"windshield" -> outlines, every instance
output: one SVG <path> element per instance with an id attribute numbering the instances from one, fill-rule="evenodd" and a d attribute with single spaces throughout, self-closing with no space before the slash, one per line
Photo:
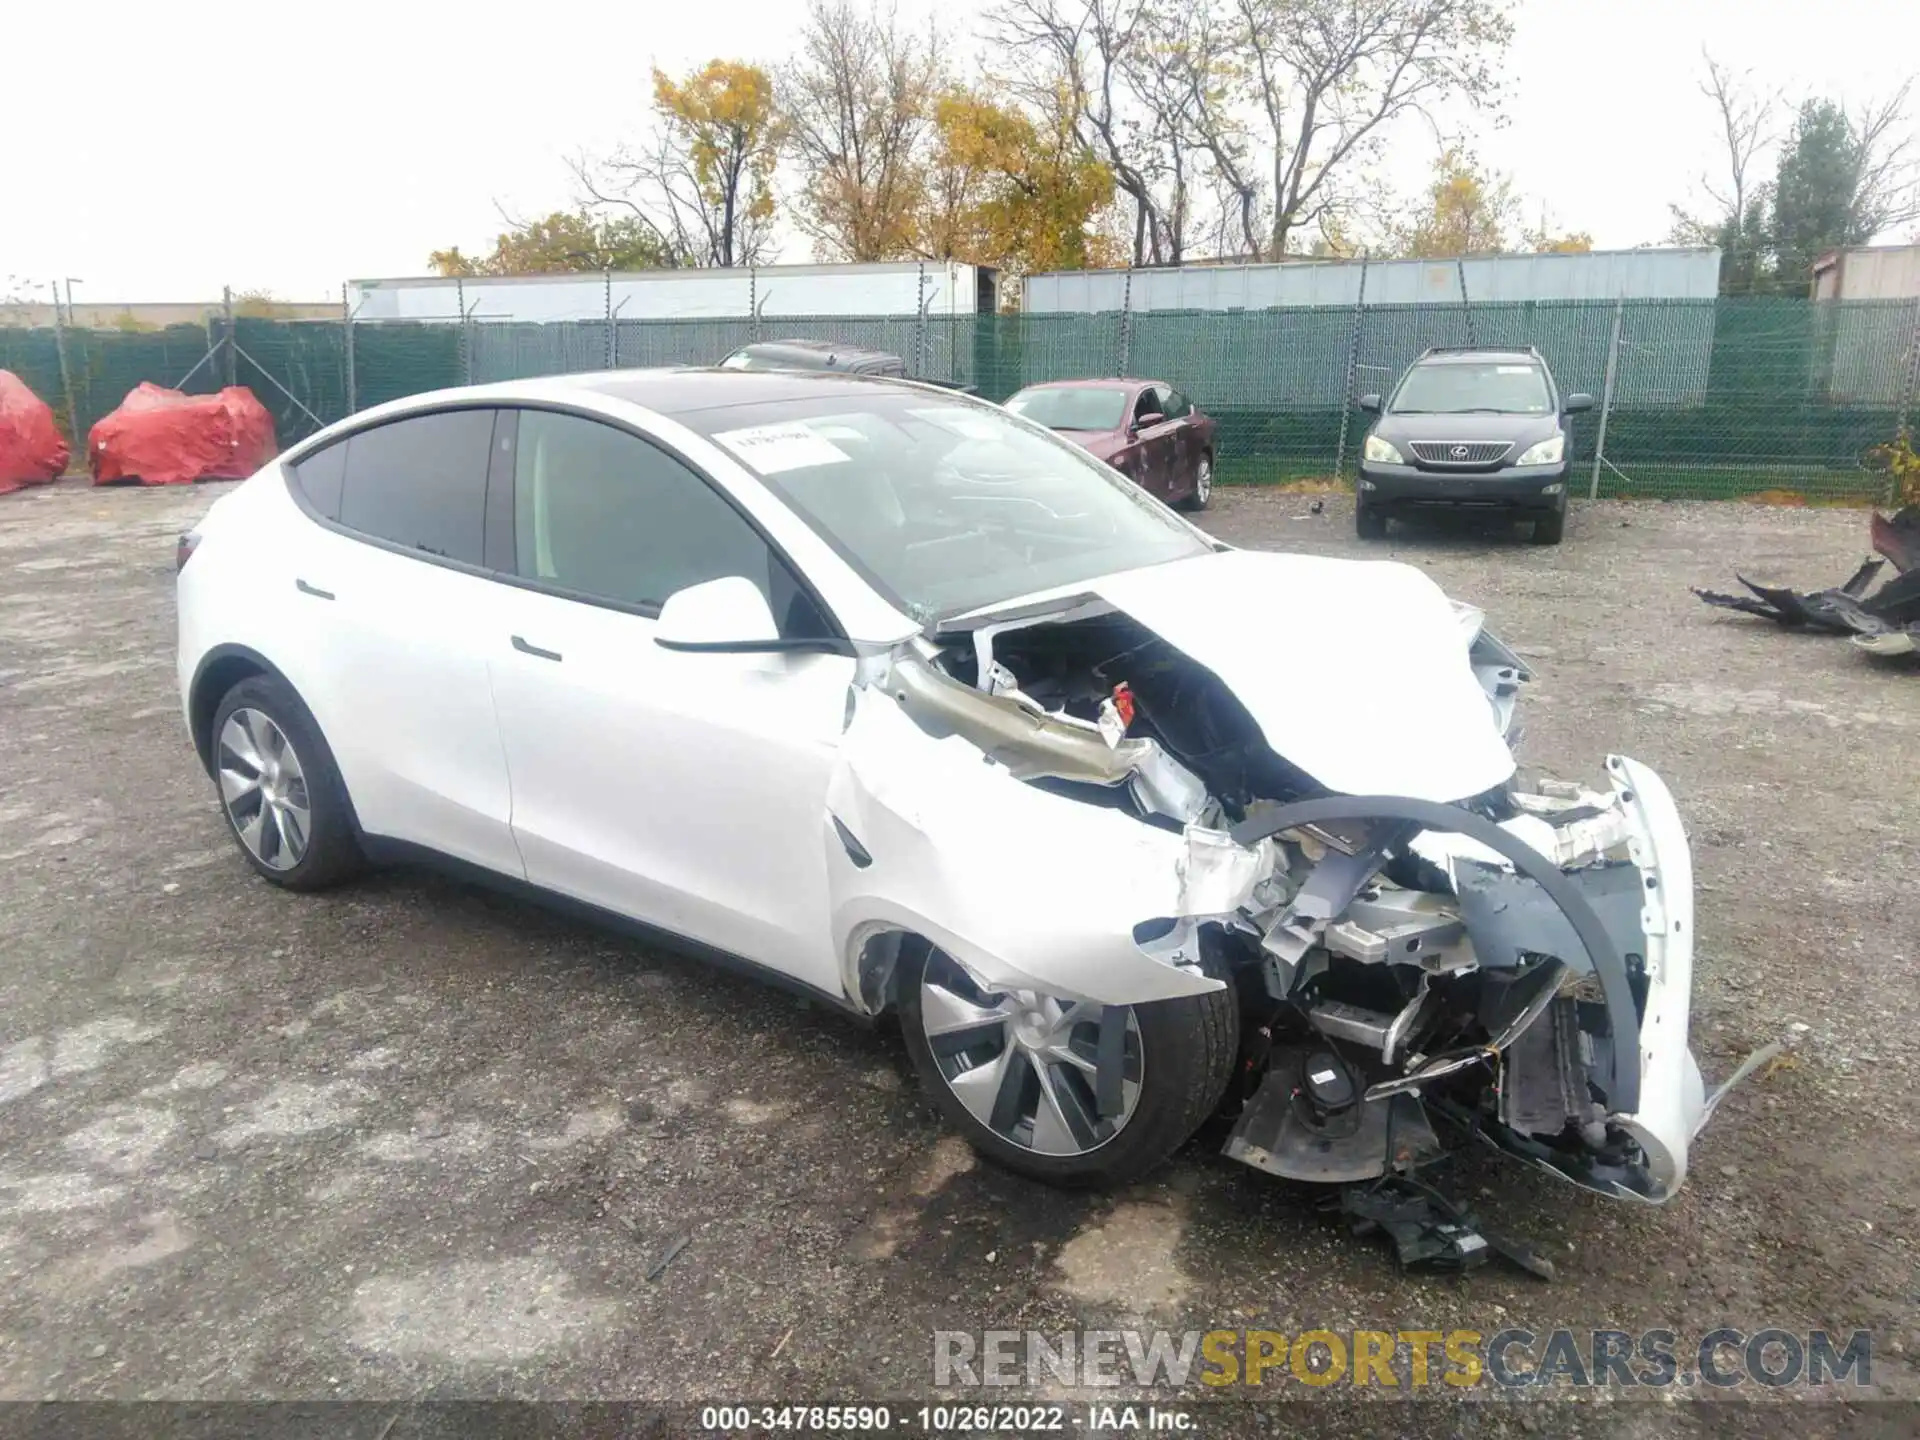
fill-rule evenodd
<path id="1" fill-rule="evenodd" d="M 1390 408 L 1393 413 L 1417 414 L 1484 413 L 1544 415 L 1552 409 L 1544 371 L 1536 363 L 1492 362 L 1451 362 L 1417 365 L 1409 370 L 1395 394 Z"/>
<path id="2" fill-rule="evenodd" d="M 1052 429 L 1111 430 L 1119 426 L 1125 413 L 1128 391 L 1119 388 L 1093 387 L 1041 387 L 1020 391 L 1006 402 L 1006 409 Z"/>
<path id="3" fill-rule="evenodd" d="M 923 394 L 896 393 L 876 386 L 873 394 L 784 401 L 690 412 L 679 417 L 739 458 L 890 599 L 923 623 L 1031 592 L 1208 552 L 1208 542 L 1142 491 L 1076 447 L 1036 431 L 988 406 Z"/>

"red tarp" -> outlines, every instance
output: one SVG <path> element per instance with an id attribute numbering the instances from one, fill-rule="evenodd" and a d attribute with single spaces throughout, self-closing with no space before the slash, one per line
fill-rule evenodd
<path id="1" fill-rule="evenodd" d="M 144 382 L 130 392 L 119 408 L 95 424 L 89 434 L 88 458 L 95 485 L 132 477 L 148 485 L 189 483 L 203 478 L 245 479 L 278 453 L 272 417 L 247 387 L 228 387 L 216 395 L 192 396 Z"/>
<path id="2" fill-rule="evenodd" d="M 14 373 L 0 369 L 0 495 L 28 486 L 50 482 L 64 472 L 69 456 L 69 446 L 57 429 L 52 410 Z"/>

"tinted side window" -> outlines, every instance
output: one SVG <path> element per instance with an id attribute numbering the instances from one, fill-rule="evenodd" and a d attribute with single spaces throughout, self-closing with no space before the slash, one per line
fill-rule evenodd
<path id="1" fill-rule="evenodd" d="M 354 434 L 347 443 L 344 487 L 337 519 L 348 528 L 427 554 L 477 565 L 483 563 L 484 500 L 493 420 L 492 410 L 462 410 L 409 417 Z"/>
<path id="2" fill-rule="evenodd" d="M 1160 409 L 1162 403 L 1155 387 L 1147 386 L 1140 391 L 1133 412 L 1133 419 L 1137 422 L 1143 417 Z"/>
<path id="3" fill-rule="evenodd" d="M 1188 398 L 1176 390 L 1165 390 L 1165 408 L 1164 412 L 1168 419 L 1175 419 L 1185 417 L 1191 413 L 1192 407 Z"/>
<path id="4" fill-rule="evenodd" d="M 520 412 L 514 482 L 517 573 L 582 595 L 645 608 L 656 607 L 675 591 L 716 578 L 744 575 L 766 595 L 783 635 L 809 637 L 829 634 L 823 616 L 760 535 L 704 478 L 661 449 L 614 427 L 574 416 L 530 410 Z"/>
<path id="5" fill-rule="evenodd" d="M 342 441 L 330 445 L 302 460 L 294 469 L 295 482 L 316 512 L 330 520 L 338 521 L 346 466 L 348 442 Z"/>

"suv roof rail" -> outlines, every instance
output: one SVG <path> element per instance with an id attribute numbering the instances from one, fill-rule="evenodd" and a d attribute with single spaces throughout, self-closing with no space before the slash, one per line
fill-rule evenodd
<path id="1" fill-rule="evenodd" d="M 1539 351 L 1532 344 L 1524 345 L 1469 344 L 1469 345 L 1435 346 L 1428 347 L 1421 352 L 1421 358 L 1433 355 L 1471 353 L 1521 353 L 1540 358 Z"/>

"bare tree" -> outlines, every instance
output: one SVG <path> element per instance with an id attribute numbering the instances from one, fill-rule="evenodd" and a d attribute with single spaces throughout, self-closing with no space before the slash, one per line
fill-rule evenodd
<path id="1" fill-rule="evenodd" d="M 1179 264 L 1185 254 L 1192 197 L 1198 192 L 1193 166 L 1203 147 L 1187 111 L 1184 83 L 1161 47 L 1172 0 L 1006 0 L 990 17 L 991 33 L 1004 40 L 1022 69 L 1021 83 L 1029 95 L 1065 93 L 1075 109 L 1077 136 L 1108 166 L 1132 213 L 1131 258 L 1136 265 Z"/>
<path id="2" fill-rule="evenodd" d="M 1915 127 L 1907 112 L 1913 81 L 1908 78 L 1886 99 L 1861 103 L 1847 117 L 1859 167 L 1853 203 L 1854 212 L 1870 233 L 1879 233 L 1920 219 L 1920 156 Z"/>
<path id="3" fill-rule="evenodd" d="M 1498 76 L 1491 61 L 1512 38 L 1506 0 L 1231 0 L 1232 39 L 1248 70 L 1250 95 L 1264 120 L 1272 153 L 1268 257 L 1283 258 L 1293 231 L 1334 214 L 1345 174 L 1377 151 L 1391 122 L 1412 112 L 1432 116 L 1429 107 L 1448 99 L 1485 109 L 1499 101 Z"/>
<path id="4" fill-rule="evenodd" d="M 1718 245 L 1728 254 L 1723 266 L 1729 277 L 1752 271 L 1762 240 L 1765 182 L 1757 179 L 1757 162 L 1777 140 L 1778 94 L 1756 86 L 1750 71 L 1736 74 L 1705 52 L 1706 73 L 1699 85 L 1700 92 L 1713 106 L 1720 133 L 1723 169 L 1716 175 L 1702 175 L 1698 185 L 1712 207 L 1707 218 L 1676 205 L 1671 207 L 1674 219 L 1673 238 L 1684 243 Z"/>
<path id="5" fill-rule="evenodd" d="M 1165 108 L 1187 125 L 1207 161 L 1213 248 L 1222 255 L 1236 252 L 1252 260 L 1263 256 L 1269 221 L 1259 144 L 1249 125 L 1243 65 L 1218 0 L 1182 7 L 1160 21 L 1157 49 L 1173 79 L 1179 109 Z"/>
<path id="6" fill-rule="evenodd" d="M 799 55 L 779 79 L 791 147 L 808 177 L 798 221 L 824 256 L 853 261 L 889 260 L 913 253 L 913 218 L 920 208 L 933 101 L 943 82 L 938 30 L 915 36 L 902 30 L 893 9 L 858 9 L 852 0 L 811 0 Z"/>

